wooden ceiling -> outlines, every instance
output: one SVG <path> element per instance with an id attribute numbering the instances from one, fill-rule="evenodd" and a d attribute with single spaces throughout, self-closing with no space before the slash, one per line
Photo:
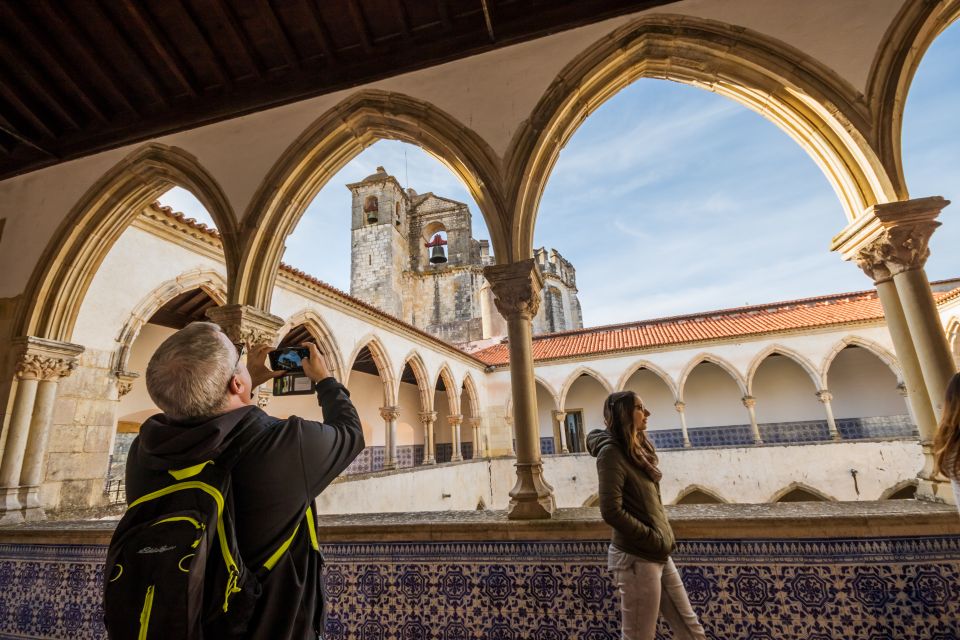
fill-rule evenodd
<path id="1" fill-rule="evenodd" d="M 150 323 L 178 330 L 183 328 L 192 322 L 199 321 L 209 321 L 205 312 L 218 304 L 202 289 L 196 288 L 182 293 L 173 298 L 156 311 L 149 321 Z"/>
<path id="2" fill-rule="evenodd" d="M 616 16 L 666 4 L 669 0 L 277 0 L 1 0 L 0 5 L 0 179 L 125 144 L 353 86 Z"/>

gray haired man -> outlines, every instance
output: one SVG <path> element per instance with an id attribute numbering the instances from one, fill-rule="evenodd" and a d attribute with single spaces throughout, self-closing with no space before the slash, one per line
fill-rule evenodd
<path id="1" fill-rule="evenodd" d="M 194 322 L 162 342 L 148 365 L 146 376 L 148 394 L 163 412 L 146 420 L 131 447 L 126 470 L 126 487 L 128 503 L 169 483 L 168 472 L 215 459 L 235 444 L 242 442 L 242 454 L 232 473 L 234 520 L 238 546 L 247 566 L 260 566 L 294 529 L 304 510 L 365 446 L 360 420 L 345 388 L 331 376 L 323 356 L 314 344 L 308 344 L 309 356 L 303 360 L 304 373 L 313 380 L 324 419 L 323 423 L 296 418 L 280 419 L 271 417 L 257 407 L 252 397 L 256 387 L 278 375 L 264 365 L 269 346 L 256 345 L 245 364 L 242 360 L 243 345 L 234 345 L 215 323 Z M 298 528 L 285 559 L 274 566 L 258 600 L 247 638 L 312 639 L 322 636 L 323 612 L 320 554 L 313 552 L 306 526 Z"/>

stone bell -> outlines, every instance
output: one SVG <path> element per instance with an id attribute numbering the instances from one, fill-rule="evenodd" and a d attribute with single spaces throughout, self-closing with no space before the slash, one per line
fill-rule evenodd
<path id="1" fill-rule="evenodd" d="M 442 264 L 448 261 L 443 248 L 441 245 L 434 245 L 431 250 L 431 254 L 429 259 L 430 263 L 435 264 Z"/>

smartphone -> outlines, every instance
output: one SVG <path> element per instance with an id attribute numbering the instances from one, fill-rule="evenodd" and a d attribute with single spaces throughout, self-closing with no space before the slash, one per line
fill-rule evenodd
<path id="1" fill-rule="evenodd" d="M 269 351 L 268 356 L 271 370 L 276 371 L 303 372 L 302 359 L 309 357 L 309 350 L 304 347 L 288 347 Z"/>

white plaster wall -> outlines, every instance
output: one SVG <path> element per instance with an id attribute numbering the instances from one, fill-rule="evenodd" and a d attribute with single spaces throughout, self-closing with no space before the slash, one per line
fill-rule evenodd
<path id="1" fill-rule="evenodd" d="M 397 446 L 424 444 L 424 437 L 422 424 L 420 423 L 418 415 L 421 410 L 419 392 L 416 386 L 408 383 L 401 383 L 399 387 L 398 402 L 400 413 L 397 423 Z"/>
<path id="2" fill-rule="evenodd" d="M 142 329 L 139 335 L 133 344 L 128 362 L 127 370 L 141 375 L 134 381 L 130 392 L 120 400 L 117 411 L 119 421 L 142 421 L 147 417 L 159 411 L 147 392 L 145 379 L 147 364 L 155 351 L 165 339 L 175 332 L 171 329 L 147 323 Z"/>
<path id="3" fill-rule="evenodd" d="M 640 396 L 644 405 L 651 413 L 648 422 L 648 430 L 669 429 L 678 429 L 681 425 L 679 415 L 675 407 L 675 400 L 673 394 L 665 382 L 653 372 L 642 368 L 632 375 L 628 380 L 624 388 L 635 392 Z"/>
<path id="4" fill-rule="evenodd" d="M 562 32 L 528 42 L 375 82 L 365 86 L 402 92 L 428 101 L 474 129 L 499 154 L 503 154 L 518 128 L 562 68 L 593 43 L 641 14 L 633 14 Z M 790 3 L 774 3 L 761 0 L 730 0 L 720 3 L 703 0 L 689 0 L 657 10 L 708 17 L 768 33 L 811 54 L 862 90 L 878 44 L 903 0 L 810 0 L 801 8 Z M 350 89 L 158 138 L 158 142 L 179 147 L 194 155 L 224 190 L 237 218 L 243 217 L 258 186 L 291 143 L 318 117 L 351 93 Z M 8 218 L 0 254 L 0 298 L 19 294 L 56 228 L 91 185 L 138 145 L 130 145 L 5 180 L 0 183 L 0 218 Z"/>
<path id="5" fill-rule="evenodd" d="M 347 386 L 361 421 L 366 446 L 384 446 L 385 434 L 385 423 L 378 410 L 383 406 L 383 384 L 380 377 L 354 370 L 351 375 Z"/>
<path id="6" fill-rule="evenodd" d="M 839 501 L 878 500 L 885 491 L 904 481 L 914 479 L 920 467 L 921 451 L 916 441 L 852 442 L 746 448 L 667 451 L 660 454 L 663 477 L 661 488 L 664 501 L 672 505 L 683 490 L 694 484 L 705 488 L 733 503 L 765 503 L 793 483 L 801 483 Z M 418 469 L 395 474 L 353 479 L 347 477 L 330 486 L 318 500 L 320 514 L 460 510 L 474 510 L 481 495 L 489 509 L 506 509 L 515 477 L 512 458 L 501 458 Z M 596 460 L 587 454 L 544 457 L 544 477 L 554 488 L 557 507 L 581 507 L 597 494 Z M 856 487 L 849 469 L 857 469 Z"/>
<path id="7" fill-rule="evenodd" d="M 783 422 L 826 419 L 825 409 L 816 396 L 817 389 L 810 377 L 799 365 L 789 358 L 781 355 L 773 355 L 766 358 L 758 368 L 753 383 L 752 394 L 756 399 L 756 415 L 758 423 Z"/>
<path id="8" fill-rule="evenodd" d="M 688 428 L 729 425 L 745 424 L 750 422 L 747 410 L 742 403 L 742 393 L 733 378 L 723 369 L 717 365 L 709 362 L 702 362 L 695 367 L 686 381 L 682 396 L 685 403 L 685 413 Z"/>
<path id="9" fill-rule="evenodd" d="M 604 402 L 608 394 L 605 388 L 591 376 L 582 376 L 574 382 L 567 394 L 565 404 L 565 411 L 583 410 L 583 423 L 584 433 L 597 428 L 603 428 L 604 424 L 602 411 Z"/>
<path id="10" fill-rule="evenodd" d="M 851 347 L 840 352 L 831 366 L 828 377 L 828 387 L 833 395 L 832 406 L 836 418 L 896 415 L 909 414 L 906 402 L 897 389 L 898 382 L 896 377 L 885 364 L 863 348 Z"/>
<path id="11" fill-rule="evenodd" d="M 538 415 L 539 435 L 541 438 L 552 437 L 556 437 L 555 433 L 557 424 L 552 415 L 552 411 L 557 410 L 556 402 L 551 393 L 544 388 L 542 384 L 536 383 L 536 398 Z"/>
<path id="12" fill-rule="evenodd" d="M 437 416 L 434 426 L 435 434 L 435 443 L 452 443 L 452 429 L 447 420 L 448 417 L 451 413 L 446 391 L 434 391 L 434 405 Z"/>

